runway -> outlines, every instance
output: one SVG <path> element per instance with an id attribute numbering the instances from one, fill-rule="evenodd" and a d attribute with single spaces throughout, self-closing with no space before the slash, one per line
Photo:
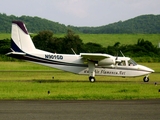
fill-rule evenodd
<path id="1" fill-rule="evenodd" d="M 136 120 L 159 120 L 160 118 L 160 99 L 156 99 L 158 100 L 135 100 L 123 101 L 125 100 L 119 101 L 121 100 L 115 101 L 38 101 L 40 100 L 30 101 L 0 101 L 0 116 L 1 120 Z"/>

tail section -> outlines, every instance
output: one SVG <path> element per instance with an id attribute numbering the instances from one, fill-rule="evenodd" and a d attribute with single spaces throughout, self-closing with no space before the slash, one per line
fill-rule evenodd
<path id="1" fill-rule="evenodd" d="M 21 52 L 29 53 L 34 52 L 35 48 L 34 43 L 33 45 L 32 39 L 31 39 L 26 27 L 25 28 L 25 24 L 23 22 L 17 21 L 13 21 L 12 24 L 11 39 L 11 47 L 12 51 L 17 52 L 23 53 Z"/>

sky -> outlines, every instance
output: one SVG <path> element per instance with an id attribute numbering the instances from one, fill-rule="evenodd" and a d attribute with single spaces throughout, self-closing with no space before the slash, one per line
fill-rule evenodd
<path id="1" fill-rule="evenodd" d="M 158 15 L 160 14 L 160 0 L 0 0 L 0 13 L 4 13 L 8 15 L 14 15 L 19 17 L 23 15 L 35 17 L 33 16 L 36 16 L 47 19 L 52 21 L 61 23 L 61 24 L 77 26 L 101 26 L 120 21 L 124 21 L 141 15 L 151 14 Z"/>

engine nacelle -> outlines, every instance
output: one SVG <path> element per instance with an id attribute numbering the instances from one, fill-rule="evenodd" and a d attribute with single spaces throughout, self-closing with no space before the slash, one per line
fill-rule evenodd
<path id="1" fill-rule="evenodd" d="M 115 64 L 115 59 L 113 58 L 105 58 L 105 59 L 98 61 L 98 65 L 101 66 L 103 66 Z"/>

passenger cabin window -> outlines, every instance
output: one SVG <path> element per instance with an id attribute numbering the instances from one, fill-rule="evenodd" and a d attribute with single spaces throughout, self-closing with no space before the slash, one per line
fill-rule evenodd
<path id="1" fill-rule="evenodd" d="M 123 60 L 119 63 L 117 64 L 120 66 L 126 66 L 126 61 L 123 61 Z"/>

